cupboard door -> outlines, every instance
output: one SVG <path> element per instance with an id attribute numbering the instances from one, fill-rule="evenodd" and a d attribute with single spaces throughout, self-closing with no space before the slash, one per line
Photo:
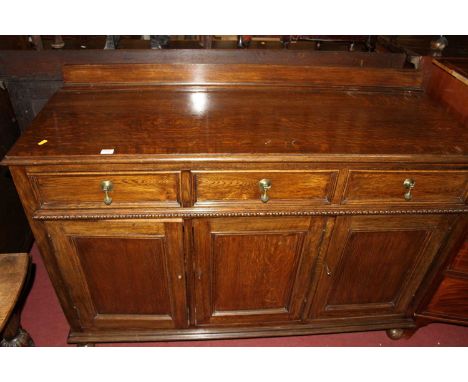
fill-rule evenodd
<path id="1" fill-rule="evenodd" d="M 433 215 L 409 216 L 353 216 L 337 218 L 327 254 L 322 265 L 322 270 L 316 292 L 312 302 L 310 318 L 332 318 L 387 315 L 404 316 L 412 298 L 443 242 L 453 218 L 452 216 Z"/>
<path id="2" fill-rule="evenodd" d="M 135 329 L 182 328 L 188 326 L 188 316 L 186 305 L 182 221 L 134 220 L 103 220 L 99 221 L 80 221 L 50 222 L 46 223 L 55 251 L 56 260 L 73 303 L 77 311 L 82 328 L 96 329 L 129 328 Z"/>
<path id="3" fill-rule="evenodd" d="M 325 218 L 295 217 L 284 218 L 235 218 L 197 219 L 194 223 L 195 269 L 195 321 L 198 326 L 213 325 L 283 322 L 299 320 L 312 270 L 325 225 Z"/>

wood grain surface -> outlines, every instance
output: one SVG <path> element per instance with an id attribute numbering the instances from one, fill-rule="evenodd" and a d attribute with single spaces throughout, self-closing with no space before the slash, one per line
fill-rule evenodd
<path id="1" fill-rule="evenodd" d="M 0 254 L 0 332 L 1 332 L 14 308 L 19 296 L 26 278 L 29 261 L 29 255 L 26 253 L 16 253 L 12 254 Z"/>
<path id="2" fill-rule="evenodd" d="M 405 61 L 405 54 L 398 53 L 338 52 L 328 52 L 254 49 L 242 50 L 213 49 L 207 50 L 184 49 L 170 50 L 135 50 L 118 49 L 114 50 L 65 50 L 57 51 L 53 50 L 35 51 L 0 51 L 0 72 L 12 78 L 40 78 L 44 80 L 62 80 L 62 66 L 68 64 L 152 64 L 156 63 L 163 64 L 183 63 L 188 64 L 198 63 L 213 64 L 270 64 L 295 66 L 300 65 L 329 66 L 382 67 L 403 68 Z"/>
<path id="3" fill-rule="evenodd" d="M 115 161 L 132 155 L 134 160 L 157 155 L 172 157 L 199 155 L 255 154 L 258 160 L 270 154 L 323 155 L 462 155 L 467 153 L 468 131 L 465 125 L 422 93 L 343 91 L 332 91 L 290 88 L 231 88 L 184 87 L 168 88 L 141 88 L 61 90 L 56 94 L 8 154 L 5 163 L 19 163 L 28 159 L 69 158 L 78 157 L 82 160 L 91 157 L 95 161 Z M 114 149 L 114 155 L 100 155 L 101 149 Z M 45 138 L 47 143 L 38 145 Z"/>
<path id="4" fill-rule="evenodd" d="M 337 67 L 305 66 L 233 64 L 159 64 L 117 65 L 65 65 L 63 68 L 64 84 L 126 84 L 130 83 L 157 84 L 243 84 L 294 85 L 309 86 L 313 85 L 340 86 L 372 86 L 420 88 L 422 83 L 422 72 L 408 69 Z"/>
<path id="5" fill-rule="evenodd" d="M 460 323 L 467 321 L 468 303 L 468 277 L 462 277 L 458 278 L 454 277 L 445 277 L 425 310 L 430 314 L 460 320 Z"/>
<path id="6" fill-rule="evenodd" d="M 55 95 L 3 161 L 9 165 L 50 275 L 71 327 L 70 342 L 200 338 L 247 337 L 387 328 L 390 333 L 417 326 L 414 315 L 419 303 L 437 288 L 435 281 L 464 239 L 463 214 L 467 212 L 467 125 L 419 88 L 420 73 L 414 71 L 331 68 L 314 69 L 234 65 L 119 66 L 111 67 L 80 67 L 65 74 L 68 81 L 92 81 L 65 87 Z M 103 205 L 99 183 L 102 177 L 115 181 L 114 205 Z M 270 178 L 269 202 L 260 201 L 259 179 Z M 405 200 L 403 182 L 409 176 L 416 181 L 411 200 Z M 114 154 L 102 155 L 101 149 L 114 149 Z"/>
<path id="7" fill-rule="evenodd" d="M 380 171 L 376 170 L 372 171 L 350 171 L 343 199 L 343 203 L 349 204 L 390 203 L 401 203 L 405 201 L 409 204 L 416 203 L 465 204 L 465 192 L 468 182 L 468 173 L 464 171 L 413 171 L 409 169 L 405 171 Z M 405 179 L 410 179 L 414 181 L 414 187 L 411 191 L 411 200 L 405 200 L 404 195 L 409 190 L 404 187 L 403 183 Z"/>
<path id="8" fill-rule="evenodd" d="M 468 88 L 467 83 L 462 81 L 458 78 L 454 77 L 450 72 L 439 66 L 432 60 L 428 57 L 423 59 L 423 70 L 426 72 L 424 84 L 425 90 L 428 95 L 439 103 L 453 112 L 462 121 L 466 124 L 468 121 L 468 102 L 466 101 L 468 96 Z M 461 58 L 456 60 L 448 61 L 449 63 L 453 61 L 456 66 L 452 66 L 452 70 L 461 70 L 463 74 L 462 78 L 466 78 L 466 68 L 468 65 L 468 58 Z M 447 60 L 443 60 L 442 62 L 447 65 Z"/>

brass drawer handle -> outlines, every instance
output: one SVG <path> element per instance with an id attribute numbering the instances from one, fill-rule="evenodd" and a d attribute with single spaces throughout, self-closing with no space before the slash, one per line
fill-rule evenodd
<path id="1" fill-rule="evenodd" d="M 112 203 L 112 199 L 109 195 L 109 192 L 113 190 L 113 185 L 112 181 L 108 180 L 105 180 L 101 182 L 101 189 L 105 194 L 104 198 L 104 202 L 106 205 L 110 205 Z"/>
<path id="2" fill-rule="evenodd" d="M 261 193 L 261 198 L 260 198 L 263 203 L 267 203 L 269 200 L 270 199 L 267 193 L 268 190 L 272 188 L 271 180 L 267 179 L 263 179 L 259 181 L 259 187 L 262 194 Z"/>
<path id="3" fill-rule="evenodd" d="M 408 178 L 404 180 L 403 185 L 407 191 L 404 195 L 405 200 L 409 201 L 410 199 L 411 201 L 412 197 L 411 191 L 415 186 L 415 181 L 412 179 Z"/>

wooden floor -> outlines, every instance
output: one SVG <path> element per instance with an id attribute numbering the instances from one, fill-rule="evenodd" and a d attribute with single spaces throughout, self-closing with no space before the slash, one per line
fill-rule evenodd
<path id="1" fill-rule="evenodd" d="M 161 347 L 168 346 L 172 347 L 183 346 L 223 347 L 228 346 L 236 347 L 279 346 L 286 347 L 309 346 L 445 346 L 468 346 L 468 327 L 440 324 L 432 324 L 419 330 L 412 338 L 395 341 L 390 340 L 383 331 L 338 334 L 272 338 L 197 341 L 162 342 L 137 344 L 105 344 L 101 346 L 156 346 Z M 66 340 L 68 333 L 68 326 L 45 270 L 37 248 L 35 245 L 31 252 L 33 261 L 36 265 L 36 272 L 34 284 L 25 306 L 22 317 L 23 327 L 29 331 L 37 346 L 67 346 Z"/>

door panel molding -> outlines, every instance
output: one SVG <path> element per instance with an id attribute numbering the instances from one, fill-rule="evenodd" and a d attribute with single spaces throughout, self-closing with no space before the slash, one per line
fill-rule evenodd
<path id="1" fill-rule="evenodd" d="M 200 326 L 221 325 L 240 325 L 250 323 L 300 321 L 306 294 L 322 237 L 326 219 L 305 217 L 297 218 L 283 219 L 273 218 L 247 219 L 245 225 L 242 218 L 226 219 L 197 219 L 194 223 L 195 262 L 196 324 Z"/>
<path id="2" fill-rule="evenodd" d="M 405 316 L 414 295 L 433 260 L 442 246 L 454 219 L 443 215 L 431 215 L 422 219 L 418 216 L 407 217 L 382 216 L 368 217 L 370 216 L 338 217 L 330 241 L 330 245 L 324 258 L 317 288 L 308 315 L 309 319 L 319 319 L 390 315 Z"/>
<path id="3" fill-rule="evenodd" d="M 73 304 L 80 313 L 79 317 L 83 327 L 92 329 L 122 327 L 148 329 L 181 328 L 188 327 L 188 312 L 186 294 L 182 221 L 137 221 L 114 220 L 93 222 L 47 222 L 48 229 L 52 232 L 55 255 L 62 271 L 66 273 L 67 282 Z M 128 236 L 125 232 L 130 229 L 133 234 Z"/>

